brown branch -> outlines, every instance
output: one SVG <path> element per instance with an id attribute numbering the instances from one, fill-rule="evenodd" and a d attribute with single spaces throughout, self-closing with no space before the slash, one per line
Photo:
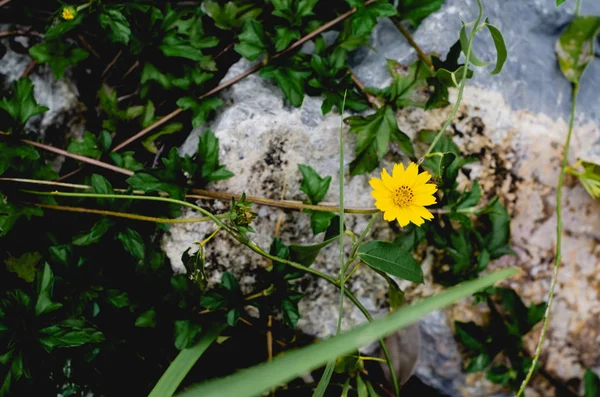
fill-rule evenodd
<path id="1" fill-rule="evenodd" d="M 34 205 L 38 207 L 62 211 L 82 213 L 86 213 L 103 215 L 137 220 L 158 223 L 172 224 L 185 223 L 195 223 L 204 222 L 212 220 L 210 217 L 196 218 L 182 218 L 176 219 L 160 218 L 134 214 L 119 212 L 95 209 L 89 208 L 65 206 L 36 203 Z"/>
<path id="2" fill-rule="evenodd" d="M 67 157 L 75 159 L 79 161 L 94 165 L 103 168 L 116 172 L 129 176 L 135 174 L 132 171 L 105 163 L 101 161 L 91 158 L 71 153 L 61 149 L 56 148 L 52 146 L 48 145 L 25 139 L 21 139 L 22 142 L 30 145 L 36 147 Z"/>
<path id="3" fill-rule="evenodd" d="M 136 61 L 127 71 L 123 76 L 122 78 L 124 79 L 125 78 L 134 70 L 140 65 L 140 64 L 139 60 L 136 60 Z"/>
<path id="4" fill-rule="evenodd" d="M 27 76 L 32 72 L 36 65 L 37 64 L 35 60 L 32 60 L 27 66 L 23 72 L 20 78 L 23 78 Z"/>
<path id="5" fill-rule="evenodd" d="M 368 102 L 372 104 L 376 109 L 380 109 L 383 105 L 379 101 L 376 96 L 373 95 L 367 92 L 366 91 L 366 87 L 364 83 L 353 73 L 351 73 L 352 80 L 357 87 L 365 96 Z"/>
<path id="6" fill-rule="evenodd" d="M 408 30 L 403 25 L 398 17 L 391 17 L 392 22 L 393 22 L 401 33 L 406 39 L 409 43 L 416 51 L 419 58 L 423 61 L 431 68 L 433 68 L 433 65 L 429 56 L 424 53 L 420 47 L 414 40 L 412 36 Z"/>
<path id="7" fill-rule="evenodd" d="M 0 38 L 4 37 L 17 36 L 30 36 L 28 35 L 39 37 L 44 37 L 44 35 L 38 32 L 18 29 L 16 30 L 8 31 L 4 31 L 0 32 Z"/>
<path id="8" fill-rule="evenodd" d="M 80 172 L 84 167 L 82 166 L 70 172 L 65 175 L 61 176 L 56 179 L 57 181 L 61 181 L 66 179 Z"/>
<path id="9" fill-rule="evenodd" d="M 113 59 L 106 67 L 103 71 L 101 75 L 101 77 L 102 79 L 115 64 L 119 58 L 122 54 L 122 50 L 119 50 L 119 51 L 115 57 Z"/>
<path id="10" fill-rule="evenodd" d="M 12 0 L 0 0 L 0 7 L 1 7 L 9 3 Z"/>
<path id="11" fill-rule="evenodd" d="M 296 41 L 286 49 L 274 55 L 271 59 L 276 59 L 286 54 L 347 18 L 356 12 L 356 8 L 352 8 L 324 25 Z M 114 152 L 119 150 L 140 138 L 156 128 L 180 114 L 182 110 L 178 108 L 126 140 L 115 147 L 112 151 Z M 209 96 L 213 95 L 230 86 L 240 81 L 246 77 L 260 70 L 265 64 L 258 63 L 247 71 L 219 85 L 202 95 L 197 99 L 202 100 Z M 369 0 L 364 3 L 366 7 L 377 0 Z"/>
<path id="12" fill-rule="evenodd" d="M 94 56 L 95 57 L 100 60 L 102 58 L 101 57 L 95 50 L 91 45 L 85 38 L 83 35 L 79 34 L 78 37 L 79 39 L 87 50 L 91 52 Z"/>

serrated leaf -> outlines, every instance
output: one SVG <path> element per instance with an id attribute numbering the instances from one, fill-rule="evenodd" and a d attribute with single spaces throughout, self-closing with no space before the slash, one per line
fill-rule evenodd
<path id="1" fill-rule="evenodd" d="M 102 153 L 99 147 L 96 136 L 89 131 L 85 131 L 82 139 L 78 140 L 72 140 L 69 144 L 67 151 L 76 154 L 92 158 L 96 158 L 101 157 Z"/>
<path id="2" fill-rule="evenodd" d="M 307 78 L 309 77 L 311 73 L 307 71 L 300 71 L 287 67 L 281 66 L 277 67 L 273 66 L 266 66 L 259 73 L 262 78 L 271 78 L 275 80 L 277 84 L 283 92 L 290 105 L 295 107 L 299 107 L 302 105 L 305 93 L 305 86 Z"/>
<path id="3" fill-rule="evenodd" d="M 480 187 L 479 182 L 474 180 L 470 191 L 464 193 L 460 200 L 458 202 L 456 208 L 457 210 L 470 208 L 476 206 L 479 202 L 482 196 L 481 188 Z"/>
<path id="4" fill-rule="evenodd" d="M 249 19 L 244 24 L 243 31 L 238 37 L 241 42 L 234 46 L 234 50 L 247 59 L 253 61 L 266 52 L 268 47 L 267 40 L 262 24 L 254 19 Z"/>
<path id="5" fill-rule="evenodd" d="M 98 19 L 101 27 L 108 31 L 107 37 L 113 42 L 116 43 L 128 44 L 131 36 L 131 28 L 129 23 L 121 11 L 115 8 L 104 9 L 99 15 Z"/>
<path id="6" fill-rule="evenodd" d="M 363 36 L 369 34 L 377 23 L 377 18 L 394 16 L 397 12 L 393 5 L 385 1 L 378 1 L 368 6 L 360 5 L 352 16 L 351 22 L 352 26 L 352 34 L 355 36 Z"/>
<path id="7" fill-rule="evenodd" d="M 72 244 L 79 246 L 85 246 L 93 244 L 99 241 L 114 223 L 113 221 L 105 217 L 93 225 L 92 229 L 87 233 L 86 233 L 73 237 Z"/>
<path id="8" fill-rule="evenodd" d="M 46 112 L 49 108 L 38 105 L 38 104 L 34 96 L 34 86 L 29 77 L 23 77 L 13 83 L 11 87 L 12 95 L 9 97 L 4 97 L 0 103 L 0 109 L 4 109 L 21 127 L 33 116 Z"/>
<path id="9" fill-rule="evenodd" d="M 123 245 L 124 249 L 136 258 L 140 260 L 144 260 L 145 256 L 145 246 L 144 241 L 141 235 L 136 231 L 127 227 L 124 232 L 119 232 L 117 235 L 117 239 L 120 240 Z"/>
<path id="10" fill-rule="evenodd" d="M 321 233 L 325 231 L 330 227 L 332 220 L 336 217 L 336 213 L 332 212 L 313 211 L 309 214 L 311 214 L 311 228 L 314 235 Z"/>
<path id="11" fill-rule="evenodd" d="M 439 10 L 443 5 L 445 0 L 400 0 L 398 3 L 398 8 L 399 18 L 402 20 L 409 21 L 416 28 L 421 22 L 421 21 L 431 14 Z"/>
<path id="12" fill-rule="evenodd" d="M 595 39 L 600 31 L 600 16 L 576 16 L 561 35 L 555 46 L 560 68 L 564 76 L 572 83 L 578 84 L 585 70 L 594 57 L 594 45 Z"/>
<path id="13" fill-rule="evenodd" d="M 418 283 L 423 283 L 423 273 L 420 265 L 412 256 L 409 252 L 401 250 L 397 245 L 388 242 L 380 241 L 373 241 L 368 243 L 361 245 L 358 251 L 361 261 L 373 268 L 394 276 L 410 281 Z"/>
<path id="14" fill-rule="evenodd" d="M 318 204 L 324 198 L 328 191 L 332 176 L 322 177 L 311 167 L 306 165 L 298 164 L 298 168 L 302 174 L 303 178 L 300 188 L 300 190 L 307 195 L 311 204 Z"/>
<path id="15" fill-rule="evenodd" d="M 106 297 L 110 304 L 118 308 L 124 308 L 130 305 L 130 300 L 128 295 L 126 292 L 115 289 L 107 290 Z"/>
<path id="16" fill-rule="evenodd" d="M 288 47 L 291 42 L 300 38 L 301 37 L 300 32 L 296 29 L 284 26 L 275 26 L 275 50 L 279 52 L 283 50 Z"/>
<path id="17" fill-rule="evenodd" d="M 175 336 L 175 340 L 174 342 L 175 346 L 178 350 L 182 350 L 189 347 L 195 343 L 202 330 L 201 326 L 193 323 L 189 320 L 180 320 L 174 322 L 175 330 L 174 332 Z"/>
<path id="18" fill-rule="evenodd" d="M 60 79 L 64 76 L 65 70 L 69 67 L 77 65 L 81 61 L 87 58 L 89 54 L 86 50 L 66 44 L 65 42 L 56 40 L 58 41 L 45 41 L 30 48 L 29 53 L 38 63 L 42 64 L 47 63 L 50 67 L 56 79 Z"/>
<path id="19" fill-rule="evenodd" d="M 204 1 L 203 4 L 208 14 L 214 21 L 217 27 L 224 30 L 232 30 L 240 28 L 246 20 L 255 19 L 263 12 L 260 8 L 254 8 L 255 4 L 248 4 L 238 5 L 231 1 L 228 2 L 221 6 L 215 1 Z"/>
<path id="20" fill-rule="evenodd" d="M 4 260 L 7 270 L 10 272 L 16 273 L 18 277 L 29 283 L 33 282 L 35 278 L 36 270 L 37 265 L 42 258 L 41 254 L 37 252 L 27 252 L 18 257 L 14 257 L 9 254 L 8 258 Z"/>
<path id="21" fill-rule="evenodd" d="M 211 130 L 207 130 L 199 137 L 198 150 L 196 160 L 199 168 L 199 172 L 196 176 L 196 180 L 202 186 L 214 181 L 227 179 L 233 176 L 233 173 L 227 170 L 224 165 L 219 163 L 219 140 Z"/>
<path id="22" fill-rule="evenodd" d="M 206 120 L 210 112 L 216 110 L 222 106 L 224 102 L 219 98 L 214 97 L 199 101 L 192 97 L 183 97 L 178 99 L 177 104 L 179 107 L 185 110 L 192 109 L 192 126 L 196 128 L 200 127 Z"/>
<path id="23" fill-rule="evenodd" d="M 7 144 L 9 143 L 0 142 L 0 153 L 3 155 L 0 158 L 0 175 L 2 175 L 9 167 L 14 166 L 17 161 L 21 160 L 36 160 L 40 158 L 39 154 L 36 149 L 31 146 L 26 144 L 18 143 L 11 145 Z"/>
<path id="24" fill-rule="evenodd" d="M 384 157 L 387 152 L 390 141 L 394 140 L 398 142 L 402 150 L 410 155 L 414 155 L 414 149 L 410 140 L 398 127 L 394 112 L 390 106 L 386 106 L 369 116 L 354 116 L 346 119 L 350 127 L 350 132 L 357 134 L 356 147 L 355 149 L 356 157 L 350 164 L 350 169 L 351 175 L 355 175 L 372 172 L 378 165 L 380 160 Z"/>
<path id="25" fill-rule="evenodd" d="M 38 296 L 35 305 L 35 313 L 37 316 L 54 311 L 62 307 L 62 304 L 53 302 L 51 301 L 53 291 L 54 277 L 51 269 L 47 262 L 45 263 L 42 272 L 38 274 L 38 279 L 37 286 Z"/>
<path id="26" fill-rule="evenodd" d="M 339 235 L 334 235 L 332 238 L 326 235 L 324 241 L 320 243 L 312 245 L 294 245 L 296 244 L 289 245 L 290 253 L 290 259 L 295 262 L 308 266 L 312 265 L 317 257 L 321 249 L 339 239 Z M 331 223 L 333 227 L 336 223 L 337 215 Z"/>

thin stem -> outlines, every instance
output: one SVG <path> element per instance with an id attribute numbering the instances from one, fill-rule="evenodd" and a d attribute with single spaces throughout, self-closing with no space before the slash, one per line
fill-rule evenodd
<path id="1" fill-rule="evenodd" d="M 420 47 L 414 40 L 411 34 L 401 22 L 398 17 L 391 17 L 392 22 L 393 22 L 401 33 L 409 43 L 413 47 L 417 53 L 418 57 L 427 64 L 429 68 L 433 69 L 433 65 L 430 57 L 425 54 Z"/>
<path id="2" fill-rule="evenodd" d="M 578 83 L 574 83 L 572 93 L 572 100 L 568 130 L 565 144 L 561 169 L 559 176 L 556 195 L 556 213 L 557 217 L 556 238 L 556 247 L 554 267 L 554 271 L 551 283 L 542 329 L 535 352 L 531 366 L 526 377 L 522 383 L 516 397 L 518 397 L 522 395 L 534 372 L 542 351 L 542 345 L 545 338 L 549 323 L 555 289 L 557 282 L 561 259 L 562 237 L 562 192 L 566 171 L 568 164 L 568 155 L 574 122 L 577 99 L 577 93 L 579 88 Z"/>
<path id="3" fill-rule="evenodd" d="M 578 16 L 580 15 L 581 0 L 576 0 L 576 2 L 575 15 Z"/>
<path id="4" fill-rule="evenodd" d="M 126 169 L 111 165 L 95 159 L 71 153 L 61 149 L 56 148 L 52 146 L 29 140 L 25 139 L 21 139 L 22 142 L 30 145 L 36 147 L 61 155 L 68 157 L 103 168 L 129 176 L 133 176 L 134 172 Z"/>
<path id="5" fill-rule="evenodd" d="M 299 47 L 306 42 L 310 40 L 344 20 L 356 12 L 356 8 L 353 8 L 342 14 L 291 44 L 288 48 L 273 55 L 270 59 L 276 59 Z M 182 109 L 178 108 L 126 140 L 115 147 L 112 151 L 115 152 L 130 144 L 181 113 Z M 250 69 L 243 73 L 221 84 L 197 98 L 200 100 L 215 94 L 249 76 L 260 70 L 265 65 L 262 63 L 258 63 Z M 376 0 L 367 0 L 364 5 L 368 6 Z"/>
<path id="6" fill-rule="evenodd" d="M 350 278 L 356 271 L 360 266 L 360 265 L 362 262 L 360 261 L 358 262 L 357 262 L 353 268 L 348 274 L 345 278 L 344 281 L 345 282 L 347 282 Z"/>
<path id="7" fill-rule="evenodd" d="M 351 77 L 353 82 L 357 87 L 363 94 L 366 97 L 367 101 L 377 109 L 379 109 L 383 106 L 379 101 L 376 96 L 375 96 L 371 94 L 366 91 L 366 85 L 353 73 L 351 73 Z"/>
<path id="8" fill-rule="evenodd" d="M 363 356 L 353 356 L 355 357 L 362 361 L 376 361 L 384 363 L 386 363 L 387 362 L 383 359 L 377 357 Z"/>
<path id="9" fill-rule="evenodd" d="M 420 158 L 418 163 L 421 164 L 425 158 L 429 155 L 447 128 L 454 118 L 457 112 L 462 99 L 464 88 L 466 83 L 467 75 L 470 59 L 472 45 L 476 32 L 483 14 L 483 10 L 481 0 L 476 0 L 479 8 L 479 12 L 473 28 L 470 35 L 468 42 L 465 62 L 457 99 L 450 116 L 446 121 L 423 156 Z"/>
<path id="10" fill-rule="evenodd" d="M 180 219 L 172 219 L 153 217 L 141 215 L 119 212 L 95 209 L 88 208 L 54 205 L 37 203 L 33 205 L 43 208 L 46 208 L 61 211 L 84 213 L 96 214 L 130 219 L 158 223 L 170 224 L 193 223 L 197 223 L 211 221 L 212 219 L 208 217 Z M 229 215 L 227 214 L 216 215 L 221 219 Z"/>
<path id="11" fill-rule="evenodd" d="M 220 226 L 212 233 L 207 238 L 200 242 L 200 247 L 202 247 L 208 243 L 211 239 L 215 237 L 222 228 Z M 227 218 L 228 214 L 222 214 L 226 216 Z M 210 218 L 209 219 L 210 221 Z"/>

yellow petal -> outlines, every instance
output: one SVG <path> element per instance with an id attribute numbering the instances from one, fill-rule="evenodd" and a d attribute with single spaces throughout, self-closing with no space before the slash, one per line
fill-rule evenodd
<path id="1" fill-rule="evenodd" d="M 390 199 L 385 199 L 381 200 L 377 200 L 375 203 L 376 208 L 382 211 L 388 211 L 394 208 L 395 206 L 392 200 Z"/>
<path id="2" fill-rule="evenodd" d="M 383 216 L 386 221 L 390 222 L 394 220 L 398 217 L 398 207 L 393 206 L 390 209 L 385 211 Z"/>
<path id="3" fill-rule="evenodd" d="M 391 176 L 390 176 L 385 168 L 383 168 L 381 174 L 382 181 L 389 190 L 393 191 L 397 189 L 397 185 Z"/>
<path id="4" fill-rule="evenodd" d="M 431 176 L 432 175 L 427 172 L 423 172 L 419 174 L 418 174 L 412 186 L 410 187 L 415 187 L 420 186 L 425 184 L 430 180 Z"/>
<path id="5" fill-rule="evenodd" d="M 405 171 L 405 183 L 408 185 L 413 185 L 415 180 L 416 180 L 418 173 L 418 166 L 414 163 L 411 162 L 407 167 Z"/>
<path id="6" fill-rule="evenodd" d="M 400 164 L 394 164 L 392 176 L 394 180 L 398 186 L 402 186 L 405 182 L 405 172 L 403 164 L 399 163 Z"/>
<path id="7" fill-rule="evenodd" d="M 407 226 L 410 222 L 411 216 L 407 208 L 400 208 L 398 209 L 398 213 L 397 220 L 401 227 L 403 227 Z"/>
<path id="8" fill-rule="evenodd" d="M 382 200 L 391 200 L 392 198 L 392 193 L 388 190 L 386 189 L 385 191 L 379 190 L 373 190 L 371 193 L 372 197 L 379 201 Z"/>
<path id="9" fill-rule="evenodd" d="M 412 204 L 410 208 L 414 211 L 413 212 L 417 214 L 418 216 L 423 218 L 429 220 L 433 219 L 433 214 L 432 214 L 425 208 L 421 206 Z"/>
<path id="10" fill-rule="evenodd" d="M 426 185 L 422 185 L 413 187 L 413 192 L 415 196 L 420 195 L 430 195 L 434 194 L 437 190 L 437 186 L 433 184 L 424 184 Z"/>
<path id="11" fill-rule="evenodd" d="M 421 194 L 419 195 L 415 195 L 412 201 L 413 206 L 414 205 L 421 206 L 426 206 L 431 205 L 436 203 L 436 199 L 434 196 L 430 195 Z"/>
<path id="12" fill-rule="evenodd" d="M 373 189 L 383 191 L 389 191 L 389 190 L 385 185 L 382 180 L 381 180 L 377 178 L 371 178 L 369 182 L 370 185 Z"/>

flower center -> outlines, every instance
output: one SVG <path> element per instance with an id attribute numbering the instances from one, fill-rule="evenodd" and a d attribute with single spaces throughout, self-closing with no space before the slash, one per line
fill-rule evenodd
<path id="1" fill-rule="evenodd" d="M 406 207 L 411 204 L 413 200 L 414 194 L 411 188 L 405 185 L 401 186 L 393 192 L 393 197 L 392 197 L 394 204 L 395 204 L 401 207 Z"/>

